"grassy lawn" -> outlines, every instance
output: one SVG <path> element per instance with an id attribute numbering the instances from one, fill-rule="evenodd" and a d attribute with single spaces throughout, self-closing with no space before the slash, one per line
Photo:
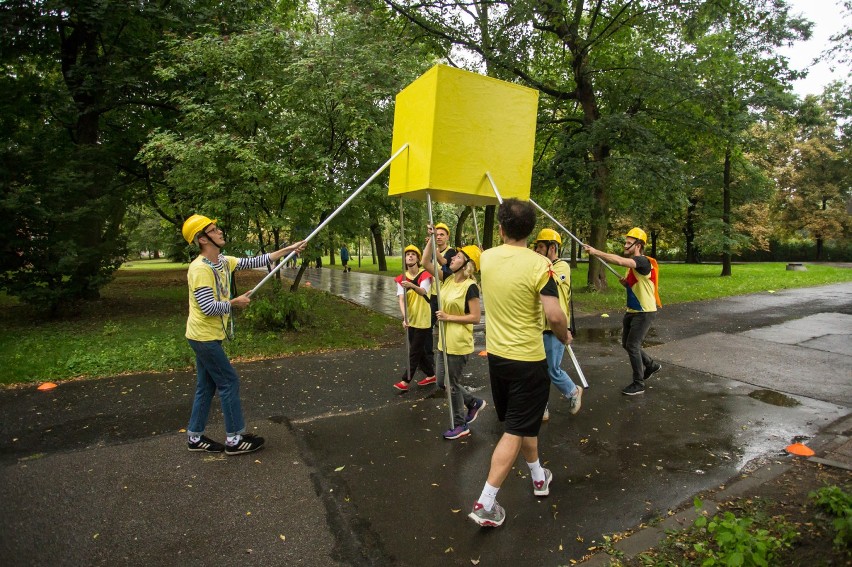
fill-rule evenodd
<path id="1" fill-rule="evenodd" d="M 0 297 L 2 328 L 0 334 L 0 385 L 82 377 L 96 377 L 147 371 L 159 372 L 194 367 L 194 357 L 184 337 L 187 307 L 186 267 L 159 261 L 146 261 L 118 270 L 114 281 L 104 288 L 101 300 L 84 305 L 69 318 L 59 321 L 44 321 L 33 315 L 29 309 L 4 296 Z M 300 332 L 255 332 L 241 324 L 237 313 L 237 339 L 225 345 L 227 351 L 236 361 L 339 349 L 374 348 L 401 340 L 397 321 L 316 290 L 302 288 L 300 293 L 308 294 L 313 303 L 314 321 Z M 238 288 L 244 292 L 254 286 L 264 274 L 259 272 L 240 272 L 237 277 Z M 139 264 L 152 265 L 155 269 L 140 269 Z M 259 297 L 268 292 L 266 288 L 257 293 Z"/>
<path id="2" fill-rule="evenodd" d="M 732 267 L 732 277 L 719 277 L 721 266 L 717 264 L 660 264 L 660 294 L 663 305 L 697 301 L 760 292 L 771 292 L 794 288 L 809 287 L 847 281 L 852 281 L 852 268 L 842 268 L 829 265 L 806 264 L 807 271 L 786 271 L 786 262 L 736 264 Z M 586 286 L 588 267 L 587 263 L 579 263 L 576 269 L 572 269 L 572 287 L 575 291 L 575 307 L 579 312 L 590 313 L 622 311 L 625 300 L 625 291 L 612 272 L 607 271 L 608 290 L 604 292 L 589 291 Z M 369 257 L 362 258 L 361 266 L 357 266 L 357 258 L 349 263 L 353 271 L 397 276 L 401 270 L 401 260 L 399 256 L 387 258 L 389 271 L 380 272 Z M 331 267 L 326 256 L 323 260 L 323 266 L 333 269 L 341 269 L 339 262 Z M 622 273 L 625 269 L 614 266 L 617 272 Z"/>
<path id="3" fill-rule="evenodd" d="M 191 368 L 195 362 L 183 335 L 187 310 L 186 265 L 170 263 L 163 259 L 130 262 L 119 270 L 114 281 L 103 289 L 101 300 L 84 305 L 69 318 L 59 321 L 44 321 L 15 300 L 0 295 L 0 384 L 106 376 L 127 373 Z M 299 332 L 255 332 L 241 324 L 237 315 L 237 339 L 225 346 L 230 355 L 239 360 L 290 355 L 336 349 L 371 348 L 398 342 L 400 338 L 396 321 L 315 290 L 303 288 L 300 293 L 310 294 L 315 317 L 311 325 Z M 719 265 L 662 264 L 660 271 L 661 296 L 664 305 L 758 292 L 813 286 L 852 280 L 852 269 L 810 264 L 806 272 L 785 271 L 785 263 L 735 264 L 732 277 L 719 278 Z M 572 273 L 576 309 L 582 313 L 621 312 L 624 302 L 624 292 L 616 278 L 609 273 L 610 290 L 602 293 L 586 291 L 585 286 L 587 266 L 581 263 Z M 239 272 L 237 287 L 244 292 L 254 286 L 264 275 L 259 272 Z M 364 258 L 359 269 L 356 258 L 351 264 L 353 271 L 378 272 L 377 267 Z M 400 269 L 400 257 L 388 258 L 389 270 L 385 275 L 396 275 Z M 265 287 L 259 295 L 270 292 Z"/>

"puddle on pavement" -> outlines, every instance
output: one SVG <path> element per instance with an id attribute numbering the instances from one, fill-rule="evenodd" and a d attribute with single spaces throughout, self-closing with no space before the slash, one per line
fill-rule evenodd
<path id="1" fill-rule="evenodd" d="M 781 407 L 795 407 L 802 404 L 796 400 L 789 396 L 773 391 L 764 389 L 752 391 L 748 396 L 752 398 L 769 404 Z"/>
<path id="2" fill-rule="evenodd" d="M 580 342 L 607 343 L 616 342 L 620 343 L 622 330 L 619 326 L 618 328 L 581 328 L 577 330 L 574 338 Z M 647 347 L 662 345 L 664 342 L 652 340 L 656 333 L 652 327 L 642 345 Z"/>

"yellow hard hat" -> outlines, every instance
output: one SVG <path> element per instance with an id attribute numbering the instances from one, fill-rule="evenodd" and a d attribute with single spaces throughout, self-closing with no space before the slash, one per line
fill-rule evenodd
<path id="1" fill-rule="evenodd" d="M 404 257 L 407 252 L 412 251 L 416 253 L 418 257 L 418 259 L 422 258 L 422 255 L 420 249 L 416 246 L 412 244 L 413 245 L 408 245 L 404 250 L 403 255 Z"/>
<path id="2" fill-rule="evenodd" d="M 467 259 L 473 262 L 475 267 L 475 271 L 479 271 L 480 267 L 480 263 L 481 251 L 477 246 L 471 245 L 461 247 L 460 251 L 467 257 Z"/>
<path id="3" fill-rule="evenodd" d="M 631 237 L 642 241 L 643 243 L 647 243 L 647 234 L 641 229 L 637 227 L 633 227 L 626 235 L 626 237 Z"/>
<path id="4" fill-rule="evenodd" d="M 448 226 L 444 223 L 438 223 L 434 225 L 434 230 L 441 229 L 442 229 L 446 231 L 448 235 L 450 234 L 450 230 Z"/>
<path id="5" fill-rule="evenodd" d="M 211 224 L 216 223 L 217 219 L 211 219 L 203 215 L 193 214 L 183 223 L 182 230 L 182 234 L 187 243 L 192 244 L 194 237 L 206 227 Z"/>
<path id="6" fill-rule="evenodd" d="M 558 232 L 552 229 L 548 228 L 543 228 L 538 234 L 534 242 L 547 241 L 545 242 L 553 241 L 557 242 L 561 247 L 562 241 L 561 237 Z"/>

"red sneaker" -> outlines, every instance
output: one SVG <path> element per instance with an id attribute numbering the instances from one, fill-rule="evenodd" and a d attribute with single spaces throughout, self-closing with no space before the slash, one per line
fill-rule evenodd
<path id="1" fill-rule="evenodd" d="M 397 383 L 393 385 L 393 387 L 400 391 L 405 392 L 409 391 L 409 387 L 408 383 L 403 380 L 402 380 Z"/>
<path id="2" fill-rule="evenodd" d="M 418 386 L 425 386 L 433 384 L 435 384 L 437 380 L 436 381 L 436 376 L 431 376 L 433 377 L 426 377 L 419 381 L 417 383 Z"/>

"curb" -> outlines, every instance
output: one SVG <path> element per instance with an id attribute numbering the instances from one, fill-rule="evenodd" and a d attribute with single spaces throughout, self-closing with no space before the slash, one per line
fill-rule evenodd
<path id="1" fill-rule="evenodd" d="M 736 478 L 704 499 L 701 511 L 697 511 L 692 507 L 668 517 L 657 525 L 642 528 L 613 544 L 612 548 L 624 555 L 622 559 L 629 560 L 659 545 L 666 537 L 666 532 L 672 530 L 680 530 L 690 526 L 698 516 L 705 513 L 712 516 L 719 510 L 719 503 L 749 494 L 754 488 L 768 482 L 790 470 L 790 465 L 774 461 L 761 466 L 751 473 Z M 819 456 L 808 457 L 807 461 L 852 471 L 852 414 L 837 420 L 818 433 L 809 443 Z M 601 551 L 576 563 L 585 567 L 609 567 L 615 558 L 607 552 Z"/>

